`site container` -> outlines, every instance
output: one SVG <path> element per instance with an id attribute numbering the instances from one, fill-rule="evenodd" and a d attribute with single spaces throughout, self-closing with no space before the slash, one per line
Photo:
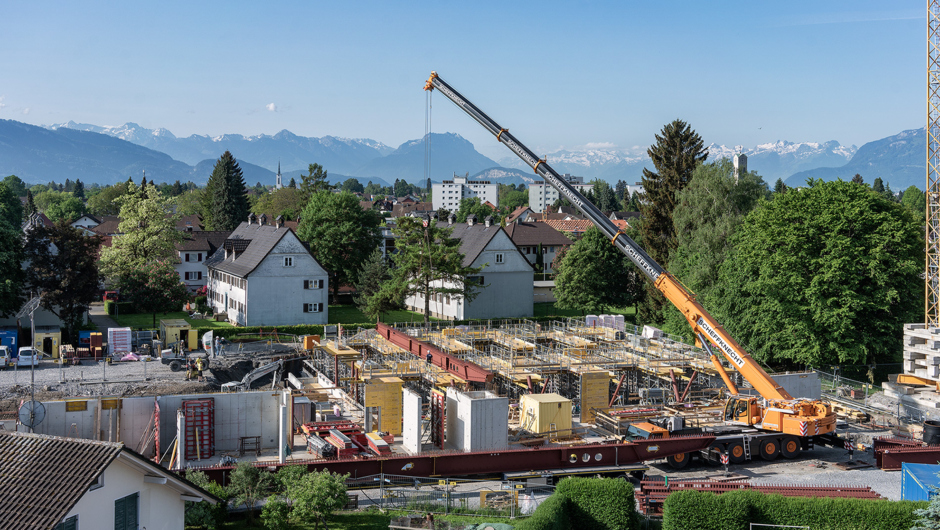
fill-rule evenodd
<path id="1" fill-rule="evenodd" d="M 13 354 L 15 356 L 19 346 L 18 337 L 18 333 L 15 327 L 13 328 L 7 328 L 0 330 L 0 345 L 8 346 Z"/>
<path id="2" fill-rule="evenodd" d="M 184 342 L 184 347 L 189 348 L 188 332 L 192 327 L 185 319 L 162 319 L 160 322 L 160 337 L 164 344 L 168 347 L 180 341 Z"/>
<path id="3" fill-rule="evenodd" d="M 902 490 L 902 500 L 910 500 L 917 501 L 921 500 L 928 501 L 932 496 L 936 494 L 936 489 L 940 484 L 940 465 L 911 463 L 902 463 L 902 480 L 901 484 Z"/>
<path id="4" fill-rule="evenodd" d="M 59 346 L 61 342 L 61 329 L 57 326 L 36 326 L 34 345 L 36 349 L 43 352 L 45 357 L 59 358 Z"/>
<path id="5" fill-rule="evenodd" d="M 557 394 L 551 393 L 548 394 L 527 394 L 523 395 L 520 402 L 521 414 L 520 420 L 523 428 L 532 432 L 541 434 L 559 430 L 558 436 L 568 436 L 572 427 L 572 401 Z"/>

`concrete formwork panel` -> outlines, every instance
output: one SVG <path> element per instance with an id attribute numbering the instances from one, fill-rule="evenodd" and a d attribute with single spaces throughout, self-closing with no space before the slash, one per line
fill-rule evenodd
<path id="1" fill-rule="evenodd" d="M 421 423 L 422 399 L 419 394 L 407 388 L 402 388 L 403 398 L 403 423 L 402 432 L 404 449 L 412 454 L 416 454 L 420 453 L 421 447 Z"/>
<path id="2" fill-rule="evenodd" d="M 260 436 L 262 448 L 277 448 L 278 441 L 279 395 L 268 391 L 249 392 L 163 396 L 159 398 L 161 413 L 161 447 L 168 447 L 176 435 L 176 414 L 184 400 L 214 398 L 215 416 L 215 443 L 217 451 L 234 451 L 238 449 L 239 438 L 247 436 Z"/>
<path id="3" fill-rule="evenodd" d="M 502 450 L 508 448 L 508 398 L 498 396 L 488 391 L 462 392 L 452 388 L 447 390 L 446 415 L 447 413 L 446 429 L 447 445 L 451 448 L 464 451 Z"/>

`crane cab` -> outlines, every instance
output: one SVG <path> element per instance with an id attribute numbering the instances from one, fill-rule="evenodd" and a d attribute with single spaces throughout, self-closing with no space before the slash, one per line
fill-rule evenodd
<path id="1" fill-rule="evenodd" d="M 724 414 L 724 421 L 752 426 L 761 421 L 761 413 L 760 406 L 756 397 L 740 397 L 736 396 L 728 399 L 726 403 Z"/>

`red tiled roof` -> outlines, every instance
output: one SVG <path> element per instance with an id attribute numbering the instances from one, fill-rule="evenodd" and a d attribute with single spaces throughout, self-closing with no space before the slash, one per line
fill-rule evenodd
<path id="1" fill-rule="evenodd" d="M 579 234 L 588 230 L 594 224 L 589 220 L 584 219 L 574 220 L 552 220 L 550 219 L 545 221 L 539 221 L 547 224 L 556 230 L 562 232 L 567 232 Z"/>

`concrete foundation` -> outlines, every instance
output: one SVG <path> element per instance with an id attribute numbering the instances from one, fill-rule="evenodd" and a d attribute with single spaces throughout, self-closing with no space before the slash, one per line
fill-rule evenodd
<path id="1" fill-rule="evenodd" d="M 446 446 L 451 449 L 470 451 L 500 450 L 508 448 L 508 398 L 498 396 L 488 391 L 463 392 L 452 388 L 447 390 L 446 407 Z"/>

